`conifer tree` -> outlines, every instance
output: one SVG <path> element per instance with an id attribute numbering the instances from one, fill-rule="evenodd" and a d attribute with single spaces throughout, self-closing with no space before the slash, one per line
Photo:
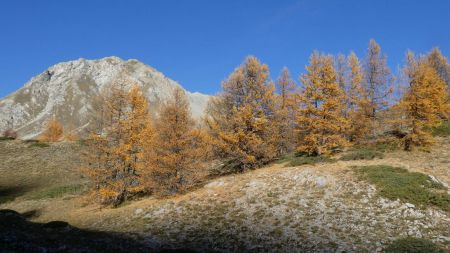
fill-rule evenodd
<path id="1" fill-rule="evenodd" d="M 94 185 L 93 196 L 102 202 L 117 205 L 137 193 L 145 191 L 145 176 L 150 168 L 145 159 L 145 152 L 153 137 L 153 129 L 148 110 L 148 103 L 141 91 L 137 86 L 133 86 L 128 92 L 124 83 L 114 84 L 108 95 L 101 100 L 104 101 L 104 112 L 103 116 L 105 117 L 103 128 L 92 134 L 88 142 L 90 145 L 88 156 L 90 167 L 82 169 L 91 179 Z"/>
<path id="2" fill-rule="evenodd" d="M 348 90 L 347 74 L 348 66 L 345 55 L 341 54 L 338 54 L 336 58 L 335 56 L 335 66 L 336 78 L 337 82 L 342 90 L 345 92 Z"/>
<path id="3" fill-rule="evenodd" d="M 291 79 L 289 71 L 287 67 L 284 67 L 282 70 L 280 75 L 277 80 L 277 87 L 279 94 L 277 97 L 277 103 L 275 119 L 273 123 L 276 127 L 278 144 L 277 145 L 278 151 L 278 155 L 284 154 L 291 151 L 294 147 L 295 143 L 294 132 L 295 124 L 296 100 L 297 92 L 297 88 L 295 82 Z"/>
<path id="4" fill-rule="evenodd" d="M 404 111 L 406 117 L 405 122 L 408 133 L 404 140 L 404 150 L 411 150 L 413 146 L 428 146 L 434 141 L 430 132 L 431 128 L 439 125 L 442 118 L 448 118 L 450 111 L 450 103 L 447 94 L 447 87 L 444 81 L 424 57 L 414 58 L 413 54 L 408 52 L 407 61 L 405 72 L 409 80 L 407 90 L 400 102 L 400 106 Z"/>
<path id="5" fill-rule="evenodd" d="M 372 108 L 368 97 L 362 85 L 363 79 L 362 67 L 361 66 L 358 57 L 352 52 L 349 56 L 347 60 L 349 69 L 348 77 L 348 81 L 349 85 L 346 96 L 347 100 L 347 116 L 350 124 L 349 129 L 348 135 L 351 142 L 360 142 L 365 139 L 370 130 L 370 124 L 371 124 L 369 116 Z"/>
<path id="6" fill-rule="evenodd" d="M 277 151 L 276 128 L 273 123 L 275 115 L 275 107 L 274 86 L 269 80 L 269 70 L 267 65 L 261 64 L 257 58 L 251 56 L 246 59 L 244 63 L 233 72 L 222 84 L 223 91 L 209 101 L 206 118 L 206 124 L 214 144 L 216 152 L 221 157 L 231 159 L 237 168 L 241 170 L 257 167 L 270 161 L 276 157 Z"/>
<path id="7" fill-rule="evenodd" d="M 345 134 L 347 130 L 348 124 L 347 120 L 343 117 L 344 103 L 344 93 L 337 82 L 336 75 L 333 65 L 333 58 L 330 56 L 325 56 L 318 53 L 314 52 L 310 58 L 309 66 L 306 67 L 307 73 L 300 78 L 303 84 L 303 90 L 300 96 L 300 103 L 299 114 L 297 118 L 299 136 L 299 145 L 297 149 L 299 152 L 314 155 L 328 154 L 336 149 L 347 145 L 345 138 Z"/>
<path id="8" fill-rule="evenodd" d="M 184 91 L 178 87 L 173 91 L 173 98 L 166 104 L 162 106 L 156 125 L 156 132 L 154 146 L 154 159 L 155 169 L 152 173 L 152 177 L 154 182 L 155 191 L 162 191 L 172 193 L 176 193 L 193 184 L 204 171 L 202 171 L 205 167 L 205 162 L 209 154 L 208 145 L 206 140 L 206 136 L 200 129 L 196 127 L 196 123 L 191 115 L 187 98 Z"/>
<path id="9" fill-rule="evenodd" d="M 370 126 L 372 130 L 372 135 L 375 135 L 376 124 L 378 119 L 378 113 L 388 107 L 388 96 L 393 92 L 392 85 L 393 78 L 387 65 L 387 58 L 381 53 L 381 48 L 374 39 L 370 40 L 364 66 L 364 87 L 370 103 L 370 110 L 369 115 L 372 120 L 372 125 Z"/>
<path id="10" fill-rule="evenodd" d="M 55 142 L 60 141 L 62 137 L 64 132 L 62 124 L 53 117 L 53 118 L 49 120 L 46 124 L 46 127 L 40 138 L 43 141 L 51 142 Z"/>
<path id="11" fill-rule="evenodd" d="M 429 64 L 437 73 L 440 77 L 441 79 L 445 81 L 448 87 L 450 87 L 450 64 L 447 58 L 441 52 L 438 48 L 433 48 L 431 52 L 427 55 L 427 60 Z"/>

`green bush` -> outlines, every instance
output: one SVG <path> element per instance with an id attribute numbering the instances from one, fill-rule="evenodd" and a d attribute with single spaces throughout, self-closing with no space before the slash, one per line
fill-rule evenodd
<path id="1" fill-rule="evenodd" d="M 450 211 L 450 196 L 443 185 L 432 181 L 427 175 L 416 172 L 410 172 L 403 168 L 393 167 L 385 165 L 375 165 L 373 166 L 364 166 L 355 168 L 361 179 L 366 180 L 370 183 L 376 185 L 378 193 L 383 197 L 394 200 L 399 199 L 404 202 L 408 202 L 423 208 L 429 206 L 436 206 L 446 211 Z"/>
<path id="2" fill-rule="evenodd" d="M 358 149 L 360 150 L 351 151 L 348 153 L 343 155 L 343 156 L 339 159 L 344 161 L 357 160 L 372 160 L 376 158 L 380 158 L 380 159 L 384 157 L 384 154 L 381 152 L 376 150 L 370 149 Z"/>
<path id="3" fill-rule="evenodd" d="M 444 251 L 431 241 L 430 240 L 410 237 L 406 237 L 408 238 L 399 239 L 392 242 L 385 250 L 386 253 L 443 253 Z"/>
<path id="4" fill-rule="evenodd" d="M 434 136 L 441 136 L 443 137 L 450 136 L 450 121 L 445 121 L 447 122 L 443 122 L 440 126 L 433 128 L 432 132 Z"/>
<path id="5" fill-rule="evenodd" d="M 294 166 L 309 165 L 313 165 L 319 163 L 329 163 L 337 161 L 333 159 L 325 156 L 310 156 L 303 154 L 292 153 L 285 156 L 278 161 L 278 163 L 287 163 L 287 166 Z"/>

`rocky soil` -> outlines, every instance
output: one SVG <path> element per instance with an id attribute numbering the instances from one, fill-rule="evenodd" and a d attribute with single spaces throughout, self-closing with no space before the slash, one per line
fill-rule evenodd
<path id="1" fill-rule="evenodd" d="M 335 163 L 286 167 L 282 164 L 276 164 L 250 172 L 218 178 L 208 182 L 202 187 L 186 194 L 166 199 L 147 198 L 127 203 L 118 208 L 106 208 L 86 203 L 81 196 L 75 195 L 44 199 L 29 199 L 24 195 L 0 205 L 0 209 L 12 209 L 24 214 L 35 209 L 39 214 L 29 217 L 30 221 L 46 223 L 55 220 L 63 220 L 78 228 L 135 236 L 139 242 L 155 251 L 171 249 L 212 252 L 380 252 L 390 241 L 409 236 L 429 239 L 450 250 L 450 214 L 437 208 L 421 209 L 411 204 L 379 197 L 375 187 L 358 179 L 351 167 L 355 166 L 381 164 L 404 167 L 411 171 L 419 171 L 430 175 L 444 184 L 449 184 L 450 158 L 448 151 L 450 147 L 448 139 L 441 139 L 432 151 L 408 153 L 400 151 L 387 154 L 385 158 L 368 161 L 339 161 Z M 7 161 L 14 164 L 23 164 L 24 157 L 20 155 Z M 75 180 L 77 173 L 75 169 L 67 165 L 67 175 Z M 46 151 L 40 150 L 35 159 L 40 160 Z M 23 156 L 31 150 L 24 148 Z M 6 168 L 0 168 L 4 174 Z M 15 166 L 8 166 L 8 171 Z"/>

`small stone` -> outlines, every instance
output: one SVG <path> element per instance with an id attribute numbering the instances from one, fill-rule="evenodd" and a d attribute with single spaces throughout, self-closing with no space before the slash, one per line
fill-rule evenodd
<path id="1" fill-rule="evenodd" d="M 137 215 L 143 212 L 144 211 L 140 208 L 139 208 L 135 210 L 135 214 Z"/>
<path id="2" fill-rule="evenodd" d="M 410 203 L 406 203 L 405 206 L 408 208 L 415 208 L 415 205 Z"/>

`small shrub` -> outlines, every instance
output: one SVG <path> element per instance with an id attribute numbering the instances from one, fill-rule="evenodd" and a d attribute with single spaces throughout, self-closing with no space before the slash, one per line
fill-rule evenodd
<path id="1" fill-rule="evenodd" d="M 445 121 L 447 122 L 444 122 L 439 126 L 432 129 L 432 132 L 434 136 L 439 136 L 443 137 L 450 136 L 450 121 Z"/>
<path id="2" fill-rule="evenodd" d="M 278 163 L 287 163 L 287 166 L 294 166 L 309 165 L 313 165 L 319 163 L 328 163 L 335 162 L 335 160 L 326 156 L 309 156 L 305 154 L 291 153 L 293 154 L 288 154 L 278 161 Z"/>
<path id="3" fill-rule="evenodd" d="M 403 168 L 393 167 L 385 165 L 375 165 L 373 166 L 368 166 L 356 167 L 356 171 L 360 176 L 361 179 L 366 180 L 370 183 L 376 185 L 379 195 L 392 200 L 399 199 L 404 202 L 408 202 L 420 207 L 424 208 L 428 206 L 436 206 L 446 211 L 450 210 L 450 196 L 443 185 L 432 181 L 427 175 L 416 172 L 410 172 Z"/>
<path id="4" fill-rule="evenodd" d="M 12 140 L 17 138 L 18 137 L 17 132 L 12 129 L 5 129 L 7 130 L 3 131 L 2 136 L 2 140 Z"/>
<path id="5" fill-rule="evenodd" d="M 392 242 L 385 250 L 386 253 L 443 253 L 444 251 L 431 241 L 430 240 L 410 237 L 406 237 L 408 238 L 398 239 Z"/>
<path id="6" fill-rule="evenodd" d="M 339 159 L 344 161 L 357 160 L 372 160 L 376 158 L 378 158 L 380 159 L 384 157 L 384 154 L 381 152 L 376 150 L 370 149 L 359 149 L 361 150 L 350 151 L 352 152 L 343 155 L 343 156 Z"/>
<path id="7" fill-rule="evenodd" d="M 62 124 L 55 119 L 53 118 L 46 123 L 46 127 L 40 138 L 42 141 L 49 142 L 56 142 L 60 140 L 63 136 L 64 132 Z"/>

